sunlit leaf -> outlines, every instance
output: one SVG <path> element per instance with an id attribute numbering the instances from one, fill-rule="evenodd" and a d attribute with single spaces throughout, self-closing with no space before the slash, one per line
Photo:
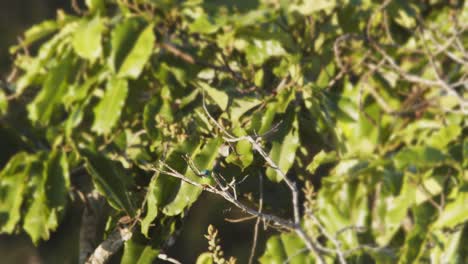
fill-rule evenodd
<path id="1" fill-rule="evenodd" d="M 22 41 L 22 45 L 28 46 L 29 45 L 49 35 L 55 31 L 58 30 L 59 26 L 57 22 L 52 20 L 47 20 L 33 26 L 24 33 L 24 38 Z M 15 52 L 22 46 L 18 45 L 10 48 L 10 52 L 14 53 Z"/>
<path id="2" fill-rule="evenodd" d="M 140 74 L 152 53 L 155 40 L 155 36 L 153 32 L 153 25 L 151 24 L 145 27 L 143 22 L 138 18 L 127 18 L 123 23 L 120 24 L 113 30 L 111 39 L 112 49 L 110 59 L 111 67 L 118 76 L 121 77 L 137 78 Z"/>
<path id="3" fill-rule="evenodd" d="M 102 32 L 104 28 L 102 19 L 98 15 L 89 21 L 84 20 L 74 34 L 72 44 L 75 51 L 79 56 L 92 61 L 96 59 L 101 55 L 102 51 L 102 44 L 101 46 Z"/>
<path id="4" fill-rule="evenodd" d="M 2 194 L 0 197 L 0 232 L 11 233 L 13 232 L 16 225 L 21 217 L 20 209 L 23 202 L 23 197 L 27 182 L 28 176 L 28 172 L 30 164 L 28 164 L 28 155 L 24 152 L 20 152 L 10 159 L 8 163 L 0 173 L 0 193 Z"/>
<path id="5" fill-rule="evenodd" d="M 50 153 L 49 158 L 46 162 L 43 169 L 39 166 L 33 167 L 34 171 L 30 171 L 30 176 L 34 176 L 33 183 L 34 184 L 30 190 L 33 191 L 31 204 L 30 204 L 24 217 L 23 227 L 36 245 L 40 239 L 48 240 L 51 232 L 57 229 L 64 214 L 66 205 L 69 186 L 68 166 L 66 157 L 64 153 L 60 153 L 57 149 Z"/>
<path id="6" fill-rule="evenodd" d="M 213 260 L 212 255 L 210 252 L 205 252 L 198 256 L 198 257 L 196 261 L 196 264 L 213 264 Z"/>
<path id="7" fill-rule="evenodd" d="M 95 119 L 92 128 L 92 130 L 97 132 L 99 134 L 105 134 L 109 133 L 119 120 L 122 109 L 124 106 L 128 91 L 128 84 L 126 80 L 115 78 L 113 78 L 108 81 L 106 88 L 105 94 L 99 103 L 94 109 Z"/>
<path id="8" fill-rule="evenodd" d="M 468 220 L 468 192 L 465 190 L 459 192 L 450 203 L 447 204 L 442 213 L 435 223 L 435 227 L 439 228 L 444 227 L 452 228 L 459 224 L 460 224 Z"/>
<path id="9" fill-rule="evenodd" d="M 267 60 L 272 57 L 276 57 L 281 56 L 286 54 L 286 52 L 282 46 L 281 43 L 276 40 L 254 40 L 252 44 L 247 47 L 246 52 L 247 59 L 251 64 L 258 65 L 263 64 Z"/>
<path id="10" fill-rule="evenodd" d="M 205 90 L 208 95 L 222 110 L 226 110 L 227 106 L 228 106 L 229 98 L 227 94 L 225 92 L 212 87 L 206 83 L 202 82 L 199 82 L 200 87 Z"/>
<path id="11" fill-rule="evenodd" d="M 269 238 L 267 242 L 265 251 L 259 260 L 261 264 L 266 263 L 278 263 L 278 264 L 287 262 L 290 263 L 314 263 L 313 258 L 306 249 L 305 245 L 301 239 L 297 235 L 289 233 L 285 233 L 278 236 L 273 236 Z"/>
<path id="12" fill-rule="evenodd" d="M 320 152 L 316 154 L 311 162 L 307 167 L 307 170 L 312 174 L 314 174 L 317 168 L 321 165 L 325 163 L 327 163 L 335 161 L 337 157 L 335 152 L 330 152 L 328 153 L 322 150 Z"/>

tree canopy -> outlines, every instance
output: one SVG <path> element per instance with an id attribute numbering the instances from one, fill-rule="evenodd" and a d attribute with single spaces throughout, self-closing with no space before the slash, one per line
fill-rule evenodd
<path id="1" fill-rule="evenodd" d="M 177 257 L 164 254 L 173 244 L 192 205 L 207 191 L 226 201 L 246 216 L 253 218 L 254 238 L 247 238 L 252 245 L 249 262 L 272 263 L 468 263 L 468 142 L 465 138 L 468 107 L 468 23 L 468 7 L 465 1 L 333 0 L 304 1 L 118 0 L 86 0 L 83 6 L 75 3 L 75 13 L 57 12 L 57 18 L 33 25 L 10 51 L 15 59 L 11 74 L 0 90 L 0 134 L 3 147 L 0 156 L 0 232 L 8 234 L 26 233 L 36 245 L 48 241 L 63 224 L 65 215 L 73 211 L 80 219 L 68 225 L 71 253 L 61 255 L 71 263 L 104 263 L 112 257 L 121 263 L 152 263 L 157 259 L 172 261 Z M 199 252 L 197 263 L 234 263 L 237 259 L 223 255 L 222 232 L 211 225 L 207 231 L 207 252 Z M 264 227 L 276 230 L 264 245 L 257 246 L 257 235 Z"/>

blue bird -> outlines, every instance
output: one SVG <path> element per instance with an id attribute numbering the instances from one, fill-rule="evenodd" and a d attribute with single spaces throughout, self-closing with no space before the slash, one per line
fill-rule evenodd
<path id="1" fill-rule="evenodd" d="M 201 171 L 200 172 L 200 176 L 205 177 L 210 177 L 211 175 L 211 171 L 206 169 Z"/>

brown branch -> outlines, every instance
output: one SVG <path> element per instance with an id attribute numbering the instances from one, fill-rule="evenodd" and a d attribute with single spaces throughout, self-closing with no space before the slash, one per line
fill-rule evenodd
<path id="1" fill-rule="evenodd" d="M 166 43 L 162 43 L 161 46 L 163 48 L 170 53 L 176 57 L 190 64 L 196 64 L 196 62 L 194 58 L 189 54 L 175 47 L 174 45 Z"/>
<path id="2" fill-rule="evenodd" d="M 80 192 L 78 190 L 78 194 L 80 194 L 81 198 L 85 203 L 85 207 L 83 211 L 81 223 L 80 234 L 79 261 L 79 263 L 85 263 L 85 262 L 93 252 L 98 242 L 98 236 L 99 232 L 98 229 L 102 220 L 103 215 L 103 211 L 105 204 L 105 200 L 103 196 L 99 195 L 97 191 L 93 191 L 85 196 Z"/>
<path id="3" fill-rule="evenodd" d="M 109 235 L 107 239 L 102 242 L 95 250 L 85 263 L 86 264 L 103 264 L 107 262 L 112 255 L 119 251 L 125 242 L 131 238 L 132 234 L 131 229 L 123 227 L 123 228 L 118 227 Z"/>

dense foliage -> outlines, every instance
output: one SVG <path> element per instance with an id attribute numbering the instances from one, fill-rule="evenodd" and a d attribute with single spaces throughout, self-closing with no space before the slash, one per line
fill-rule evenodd
<path id="1" fill-rule="evenodd" d="M 265 225 L 279 231 L 267 241 L 265 251 L 255 254 L 261 263 L 417 263 L 468 263 L 468 143 L 466 139 L 468 52 L 468 8 L 464 1 L 274 1 L 86 0 L 86 9 L 77 8 L 76 15 L 58 12 L 57 19 L 43 22 L 29 29 L 20 43 L 10 49 L 16 60 L 10 80 L 0 90 L 0 132 L 2 139 L 0 185 L 0 232 L 9 234 L 26 232 L 35 244 L 49 239 L 60 226 L 66 211 L 77 210 L 84 216 L 69 229 L 82 262 L 92 253 L 92 258 L 108 258 L 86 245 L 91 239 L 116 242 L 109 254 L 119 251 L 119 242 L 124 243 L 121 263 L 152 263 L 177 237 L 183 219 L 204 190 L 211 192 L 257 218 L 256 226 Z M 209 227 L 209 251 L 200 255 L 199 263 L 227 263 L 236 260 L 223 258 L 216 229 Z M 264 185 L 279 189 L 282 195 L 273 197 L 263 190 Z M 100 204 L 103 198 L 110 207 Z"/>

